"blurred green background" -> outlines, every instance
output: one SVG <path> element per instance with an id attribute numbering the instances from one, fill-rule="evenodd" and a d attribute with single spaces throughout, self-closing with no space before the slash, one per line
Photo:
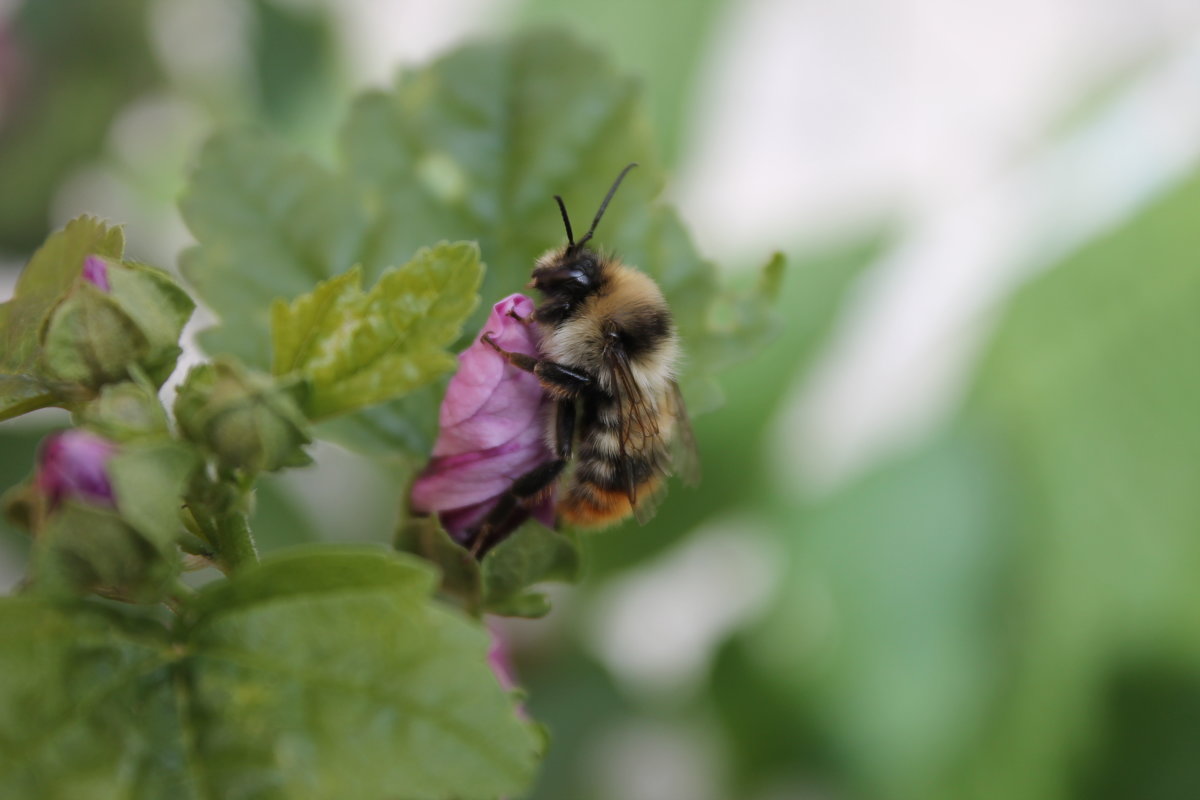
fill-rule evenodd
<path id="1" fill-rule="evenodd" d="M 324 156 L 349 95 L 463 40 L 536 24 L 571 27 L 642 79 L 676 202 L 700 245 L 737 283 L 777 247 L 791 257 L 780 306 L 785 327 L 766 353 L 724 375 L 726 406 L 695 421 L 706 478 L 700 491 L 675 490 L 650 526 L 628 525 L 587 538 L 591 569 L 582 586 L 556 591 L 556 610 L 543 621 L 504 621 L 532 714 L 550 727 L 554 742 L 533 797 L 548 800 L 1200 798 L 1200 118 L 1200 7 L 1168 0 L 955 3 L 951 0 L 608 2 L 549 0 L 414 2 L 290 0 L 8 0 L 0 3 L 0 294 L 7 298 L 19 268 L 48 231 L 84 211 L 126 224 L 130 254 L 171 269 L 189 239 L 174 205 L 204 136 L 223 125 L 250 121 Z M 317 467 L 263 483 L 255 527 L 264 550 L 319 538 L 388 541 L 406 469 L 320 446 Z M 66 418 L 50 411 L 0 426 L 0 491 L 26 475 L 39 437 Z M 17 582 L 26 548 L 19 533 L 0 527 L 0 581 Z"/>

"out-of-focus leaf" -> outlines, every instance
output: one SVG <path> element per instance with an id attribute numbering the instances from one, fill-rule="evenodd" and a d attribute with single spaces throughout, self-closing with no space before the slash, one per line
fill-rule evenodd
<path id="1" fill-rule="evenodd" d="M 527 523 L 486 554 L 481 564 L 484 590 L 484 603 L 487 611 L 504 616 L 541 617 L 550 610 L 549 600 L 543 593 L 529 590 L 532 585 L 546 581 L 573 583 L 579 579 L 582 569 L 581 559 L 577 542 L 573 535 L 556 532 L 536 523 Z"/>
<path id="2" fill-rule="evenodd" d="M 4 75 L 9 91 L 0 125 L 0 171 L 5 189 L 0 193 L 0 250 L 27 253 L 46 235 L 51 203 L 66 177 L 100 153 L 110 133 L 113 120 L 133 100 L 162 81 L 160 63 L 151 50 L 147 16 L 148 0 L 114 0 L 101 4 L 51 0 L 17 4 L 14 15 L 6 19 L 8 73 Z"/>
<path id="3" fill-rule="evenodd" d="M 1030 511 L 1015 530 L 1024 560 L 1013 569 L 1014 592 L 1020 593 L 1010 624 L 1019 635 L 1012 648 L 1010 694 L 997 712 L 993 740 L 973 772 L 984 798 L 1058 796 L 1073 776 L 1066 767 L 1096 736 L 1093 728 L 1109 674 L 1126 669 L 1125 659 L 1134 651 L 1139 664 L 1168 663 L 1193 675 L 1200 674 L 1200 652 L 1194 632 L 1200 609 L 1200 491 L 1200 427 L 1195 420 L 1200 401 L 1200 314 L 1200 276 L 1194 255 L 1200 245 L 1200 178 L 1194 175 L 1126 225 L 1093 242 L 1021 290 L 1009 307 L 981 372 L 966 414 L 995 427 L 1023 481 Z"/>
<path id="4" fill-rule="evenodd" d="M 305 410 L 312 419 L 334 416 L 401 396 L 454 368 L 454 356 L 444 349 L 460 335 L 461 323 L 477 303 L 476 291 L 483 272 L 477 247 L 472 243 L 441 244 L 420 250 L 404 267 L 386 270 L 369 293 L 361 291 L 359 268 L 324 283 L 290 304 L 278 299 L 272 308 L 273 366 L 276 375 L 298 374 L 310 383 Z"/>
<path id="5" fill-rule="evenodd" d="M 531 590 L 532 586 L 545 582 L 574 583 L 580 578 L 582 566 L 578 544 L 574 536 L 556 532 L 530 521 L 487 553 L 481 563 L 440 527 L 435 516 L 416 516 L 406 513 L 400 524 L 395 543 L 398 549 L 418 555 L 438 566 L 442 574 L 442 590 L 460 601 L 469 612 L 518 617 L 541 617 L 550 611 L 549 600 L 543 593 Z"/>
<path id="6" fill-rule="evenodd" d="M 791 571 L 775 607 L 750 637 L 751 652 L 768 682 L 795 704 L 797 714 L 818 720 L 856 795 L 883 798 L 938 797 L 948 774 L 964 755 L 964 746 L 981 724 L 995 690 L 993 670 L 997 643 L 989 637 L 989 615 L 996 597 L 1003 552 L 999 543 L 1011 506 L 990 447 L 979 437 L 962 432 L 933 442 L 915 454 L 889 464 L 813 507 L 792 528 L 803 532 L 788 540 Z"/>
<path id="7" fill-rule="evenodd" d="M 719 380 L 728 402 L 719 410 L 694 420 L 703 476 L 700 489 L 691 489 L 673 481 L 668 495 L 650 526 L 628 526 L 588 539 L 589 573 L 600 576 L 652 557 L 705 520 L 723 511 L 742 509 L 759 510 L 773 501 L 774 474 L 765 450 L 773 444 L 773 426 L 792 388 L 801 378 L 811 361 L 818 355 L 851 287 L 887 244 L 890 237 L 881 231 L 820 252 L 793 255 L 779 287 L 764 279 L 754 294 L 765 299 L 778 291 L 778 306 L 786 311 L 777 335 L 754 359 L 731 367 Z M 771 325 L 770 320 L 758 322 L 760 326 Z M 770 333 L 760 327 L 759 336 Z"/>
<path id="8" fill-rule="evenodd" d="M 205 796 L 186 782 L 189 753 L 168 665 L 174 656 L 164 627 L 134 620 L 116 609 L 102 610 L 93 606 L 59 607 L 28 598 L 0 599 L 0 796 L 60 800 L 102 796 L 149 800 L 156 797 L 197 798 Z"/>
<path id="9" fill-rule="evenodd" d="M 191 475 L 201 464 L 199 453 L 184 443 L 173 441 L 124 445 L 109 462 L 108 471 L 121 515 L 130 525 L 165 554 L 170 552 L 181 529 L 180 510 L 185 489 Z"/>
<path id="10" fill-rule="evenodd" d="M 275 298 L 293 298 L 312 290 L 315 283 L 346 271 L 355 263 L 366 225 L 366 212 L 346 181 L 305 157 L 289 154 L 281 144 L 262 134 L 243 132 L 218 135 L 206 145 L 180 205 L 183 217 L 200 244 L 182 254 L 181 269 L 198 294 L 221 318 L 223 324 L 200 333 L 201 344 L 212 354 L 233 354 L 249 365 L 264 370 L 270 367 L 269 313 Z"/>
<path id="11" fill-rule="evenodd" d="M 334 99 L 332 79 L 336 64 L 334 27 L 328 10 L 322 6 L 299 6 L 274 0 L 253 0 L 258 23 L 253 26 L 254 38 L 255 75 L 258 83 L 258 99 L 265 116 L 280 127 L 291 127 L 321 104 L 327 104 Z"/>
<path id="12" fill-rule="evenodd" d="M 28 599 L 0 600 L 0 795 L 54 800 L 93 796 L 141 798 L 390 798 L 495 797 L 520 793 L 529 785 L 541 742 L 534 725 L 522 720 L 487 664 L 488 635 L 481 627 L 429 601 L 434 576 L 416 561 L 367 548 L 310 548 L 278 556 L 201 591 L 182 628 L 172 636 L 160 625 L 83 605 L 56 607 Z"/>
<path id="13" fill-rule="evenodd" d="M 145 536 L 114 510 L 68 501 L 54 511 L 34 541 L 31 556 L 30 583 L 33 590 L 47 597 L 62 599 L 98 592 L 134 603 L 156 603 L 161 601 L 170 581 L 178 574 L 180 564 L 176 553 L 164 554 L 162 544 Z"/>
<path id="14" fill-rule="evenodd" d="M 518 719 L 512 703 L 486 665 L 488 638 L 484 629 L 430 602 L 433 572 L 413 559 L 361 548 L 308 548 L 276 557 L 202 593 L 188 637 L 193 655 L 186 663 L 197 749 L 206 756 L 206 784 L 216 797 L 234 797 L 255 790 L 261 796 L 328 798 L 439 797 L 494 797 L 522 792 L 530 782 L 540 746 L 534 727 Z"/>
<path id="15" fill-rule="evenodd" d="M 580 31 L 587 40 L 603 43 L 621 68 L 639 76 L 645 85 L 646 100 L 654 125 L 655 141 L 669 164 L 677 163 L 679 154 L 688 143 L 687 125 L 691 118 L 692 104 L 703 88 L 701 84 L 708 72 L 702 68 L 704 60 L 710 56 L 714 33 L 719 37 L 722 18 L 731 4 L 723 0 L 691 0 L 686 3 L 666 2 L 646 4 L 633 0 L 614 0 L 598 4 L 590 0 L 525 0 L 518 6 L 521 19 L 536 24 L 553 24 Z"/>
<path id="16" fill-rule="evenodd" d="M 181 207 L 201 246 L 186 256 L 183 270 L 224 322 L 202 340 L 209 350 L 234 352 L 259 368 L 267 363 L 266 308 L 277 298 L 294 298 L 310 290 L 313 282 L 339 275 L 358 263 L 369 283 L 387 267 L 406 262 L 419 247 L 441 240 L 477 240 L 489 268 L 481 290 L 485 298 L 501 297 L 525 285 L 535 257 L 566 239 L 551 196 L 562 193 L 582 229 L 622 167 L 635 160 L 643 166 L 626 180 L 599 228 L 596 241 L 657 278 L 672 306 L 687 349 L 702 356 L 687 360 L 682 382 L 697 412 L 714 404 L 708 358 L 727 337 L 742 335 L 737 314 L 731 328 L 714 326 L 713 317 L 721 298 L 712 265 L 699 258 L 673 212 L 654 200 L 663 183 L 636 85 L 598 54 L 559 32 L 534 32 L 493 43 L 467 46 L 424 68 L 403 73 L 392 91 L 367 92 L 352 108 L 342 136 L 343 174 L 331 173 L 281 151 L 279 145 L 245 134 L 220 136 L 208 146 Z M 376 409 L 372 431 L 404 428 L 385 421 L 386 409 Z M 746 357 L 752 344 L 745 339 L 734 350 Z M 484 314 L 477 310 L 467 328 L 477 327 Z"/>
<path id="17" fill-rule="evenodd" d="M 437 566 L 441 573 L 441 590 L 460 600 L 470 613 L 479 614 L 482 610 L 483 592 L 482 575 L 478 561 L 463 547 L 452 539 L 439 523 L 435 515 L 414 516 L 407 512 L 400 523 L 394 546 L 400 551 L 417 555 Z"/>

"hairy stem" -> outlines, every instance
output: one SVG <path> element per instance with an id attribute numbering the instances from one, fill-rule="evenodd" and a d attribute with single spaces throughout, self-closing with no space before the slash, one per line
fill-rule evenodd
<path id="1" fill-rule="evenodd" d="M 243 511 L 231 509 L 218 520 L 216 532 L 217 536 L 218 564 L 224 573 L 228 574 L 258 562 L 258 555 L 246 515 Z"/>

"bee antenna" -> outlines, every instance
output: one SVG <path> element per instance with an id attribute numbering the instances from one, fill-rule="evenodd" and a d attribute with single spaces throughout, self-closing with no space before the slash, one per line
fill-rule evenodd
<path id="1" fill-rule="evenodd" d="M 569 246 L 574 249 L 575 245 L 573 237 L 572 227 L 569 218 L 569 216 L 562 197 L 558 195 L 553 195 L 559 207 L 567 235 Z"/>
<path id="2" fill-rule="evenodd" d="M 635 162 L 627 165 L 621 172 L 612 185 L 600 206 L 590 227 L 587 233 L 574 247 L 580 247 L 586 243 L 592 236 L 608 205 L 622 181 L 630 170 L 639 165 Z"/>

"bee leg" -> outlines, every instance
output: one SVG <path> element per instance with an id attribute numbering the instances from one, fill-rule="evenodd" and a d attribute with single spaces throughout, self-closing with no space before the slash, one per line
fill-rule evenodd
<path id="1" fill-rule="evenodd" d="M 497 542 L 492 541 L 497 533 L 512 528 L 511 523 L 520 514 L 528 514 L 528 506 L 553 485 L 572 456 L 575 421 L 575 403 L 571 400 L 559 400 L 556 407 L 555 442 L 555 459 L 539 466 L 517 478 L 484 519 L 475 533 L 467 539 L 473 542 L 469 551 L 478 558 Z"/>
<path id="2" fill-rule="evenodd" d="M 594 379 L 584 371 L 546 360 L 542 360 L 523 354 L 504 350 L 495 343 L 489 331 L 480 338 L 513 365 L 536 376 L 542 384 L 556 396 L 560 398 L 576 398 L 595 385 Z"/>

